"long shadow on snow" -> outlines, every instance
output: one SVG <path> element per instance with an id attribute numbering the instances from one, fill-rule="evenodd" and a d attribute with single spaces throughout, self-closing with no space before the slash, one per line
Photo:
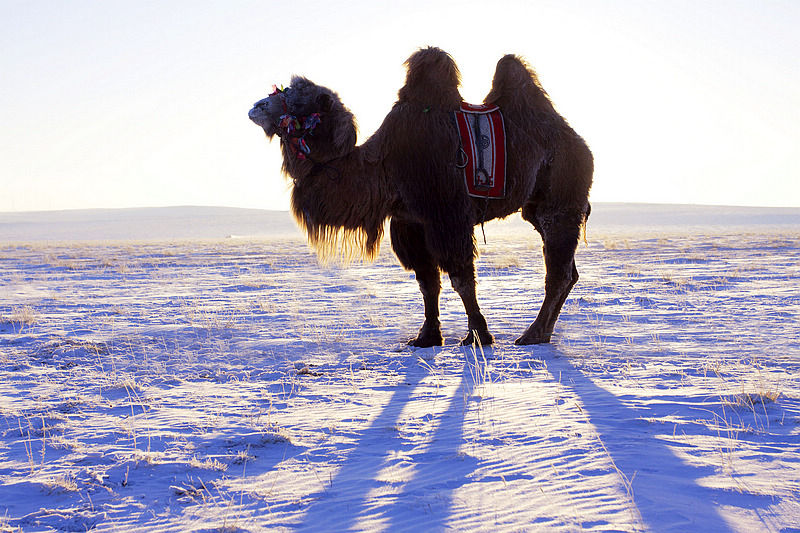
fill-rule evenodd
<path id="1" fill-rule="evenodd" d="M 580 397 L 585 412 L 614 463 L 631 483 L 633 498 L 646 528 L 667 531 L 727 531 L 732 527 L 719 512 L 719 504 L 748 508 L 754 508 L 753 496 L 701 485 L 698 480 L 716 473 L 714 468 L 689 465 L 677 456 L 666 443 L 651 432 L 649 426 L 642 423 L 642 419 L 657 416 L 666 417 L 674 413 L 674 405 L 649 404 L 646 412 L 625 405 L 618 397 L 599 386 L 572 365 L 556 346 L 551 346 L 552 353 L 556 357 L 547 359 L 547 368 L 554 380 L 571 389 Z M 765 505 L 773 503 L 770 499 Z"/>
<path id="2" fill-rule="evenodd" d="M 459 384 L 452 396 L 439 399 L 447 402 L 446 408 L 435 416 L 436 429 L 426 443 L 414 443 L 402 434 L 403 411 L 418 398 L 420 388 L 439 389 L 434 385 L 423 385 L 421 381 L 432 375 L 423 364 L 413 364 L 406 370 L 404 386 L 398 386 L 383 410 L 363 432 L 330 484 L 330 490 L 318 495 L 319 499 L 309 507 L 299 530 L 320 531 L 341 531 L 371 529 L 393 531 L 439 529 L 447 518 L 452 490 L 464 484 L 476 466 L 475 461 L 457 453 L 462 442 L 465 414 L 464 394 L 469 389 L 467 368 L 462 364 Z M 398 479 L 386 480 L 386 470 L 394 465 L 400 467 Z M 443 380 L 454 377 L 451 365 L 440 370 L 449 374 Z"/>

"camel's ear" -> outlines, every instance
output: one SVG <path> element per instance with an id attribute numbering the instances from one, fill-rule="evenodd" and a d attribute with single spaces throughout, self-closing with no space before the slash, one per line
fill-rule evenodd
<path id="1" fill-rule="evenodd" d="M 325 113 L 331 110 L 334 102 L 332 97 L 328 94 L 322 93 L 317 98 L 317 106 L 321 113 Z"/>

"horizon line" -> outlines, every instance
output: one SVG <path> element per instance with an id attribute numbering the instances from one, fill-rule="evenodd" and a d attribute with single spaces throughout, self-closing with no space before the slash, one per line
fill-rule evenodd
<path id="1" fill-rule="evenodd" d="M 274 209 L 225 205 L 180 204 L 172 205 L 129 206 L 119 207 L 84 207 L 49 209 L 40 209 L 0 211 L 2 215 L 44 213 L 73 212 L 84 211 L 123 211 L 160 209 L 225 209 L 249 211 L 281 212 L 290 213 L 290 209 Z M 596 205 L 664 206 L 683 207 L 735 208 L 750 209 L 800 210 L 800 206 L 743 205 L 729 204 L 683 203 L 634 201 L 592 201 L 591 204 Z"/>

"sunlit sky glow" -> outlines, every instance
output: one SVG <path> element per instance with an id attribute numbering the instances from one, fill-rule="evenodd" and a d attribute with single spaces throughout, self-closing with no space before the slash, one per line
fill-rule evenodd
<path id="1" fill-rule="evenodd" d="M 800 1 L 685 0 L 449 1 L 360 2 L 300 1 L 182 1 L 0 0 L 0 185 L 0 211 L 181 205 L 213 205 L 287 210 L 287 184 L 280 174 L 279 151 L 246 116 L 251 104 L 270 93 L 271 84 L 286 84 L 295 72 L 336 90 L 358 118 L 362 139 L 374 131 L 389 110 L 404 79 L 403 61 L 419 46 L 440 46 L 454 57 L 463 73 L 462 94 L 467 101 L 480 102 L 488 90 L 497 60 L 507 52 L 527 57 L 560 111 L 592 147 L 596 166 L 592 200 L 800 207 L 800 30 Z"/>

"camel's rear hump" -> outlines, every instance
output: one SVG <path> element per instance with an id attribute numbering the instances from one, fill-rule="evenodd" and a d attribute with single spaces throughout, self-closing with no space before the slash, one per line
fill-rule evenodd
<path id="1" fill-rule="evenodd" d="M 535 71 L 522 59 L 514 55 L 506 55 L 498 62 L 491 90 L 484 102 L 499 105 L 508 122 L 516 124 L 517 130 L 509 129 L 509 140 L 518 148 L 515 157 L 520 169 L 535 168 L 537 188 L 548 197 L 547 201 L 558 206 L 574 206 L 577 211 L 582 212 L 588 209 L 587 197 L 592 183 L 593 165 L 592 154 L 585 142 L 556 110 L 546 92 L 542 87 Z"/>

